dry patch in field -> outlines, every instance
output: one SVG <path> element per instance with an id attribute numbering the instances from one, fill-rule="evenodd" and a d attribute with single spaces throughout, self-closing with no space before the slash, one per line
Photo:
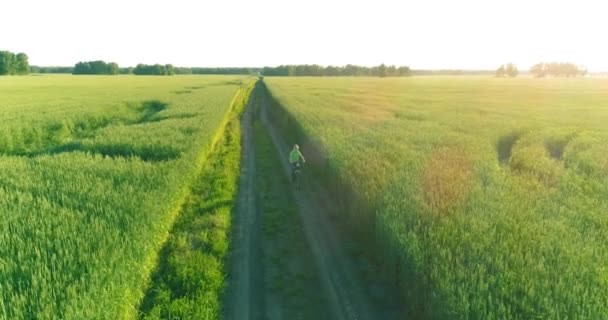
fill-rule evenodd
<path id="1" fill-rule="evenodd" d="M 473 172 L 473 167 L 472 162 L 464 150 L 457 148 L 449 148 L 445 147 L 437 150 L 430 157 L 422 173 L 422 184 L 425 201 L 430 209 L 435 213 L 441 216 L 446 214 L 452 209 L 461 204 L 466 198 L 471 188 Z"/>

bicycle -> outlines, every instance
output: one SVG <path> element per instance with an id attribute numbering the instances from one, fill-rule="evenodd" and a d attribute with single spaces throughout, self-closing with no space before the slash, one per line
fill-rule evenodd
<path id="1" fill-rule="evenodd" d="M 291 165 L 293 166 L 292 170 L 292 182 L 297 190 L 300 190 L 301 188 L 301 178 L 302 180 L 301 173 L 301 164 L 299 161 Z"/>

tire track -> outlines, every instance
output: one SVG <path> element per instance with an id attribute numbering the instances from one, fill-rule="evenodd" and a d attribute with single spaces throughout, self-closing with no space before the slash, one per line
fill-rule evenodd
<path id="1" fill-rule="evenodd" d="M 231 257 L 231 277 L 228 292 L 228 307 L 226 311 L 226 319 L 243 320 L 254 319 L 259 310 L 254 309 L 259 304 L 254 302 L 255 296 L 255 280 L 257 240 L 257 209 L 255 183 L 256 170 L 255 157 L 255 147 L 253 141 L 253 105 L 255 91 L 251 96 L 247 107 L 243 114 L 241 121 L 241 135 L 242 151 L 238 201 L 236 205 L 236 214 L 232 241 L 233 247 Z"/>
<path id="2" fill-rule="evenodd" d="M 260 97 L 261 105 L 259 111 L 261 120 L 273 143 L 280 159 L 284 159 L 290 150 L 272 124 L 268 116 L 266 90 L 258 87 L 252 94 L 247 108 L 243 114 L 241 121 L 242 154 L 238 201 L 236 205 L 236 215 L 234 220 L 232 244 L 230 279 L 226 296 L 225 319 L 244 320 L 255 320 L 269 317 L 280 319 L 281 315 L 268 308 L 264 301 L 265 289 L 261 276 L 264 272 L 260 258 L 260 240 L 258 234 L 259 218 L 256 184 L 256 167 L 253 125 L 255 114 L 254 106 L 255 96 Z M 347 255 L 341 239 L 337 236 L 333 224 L 329 221 L 328 214 L 332 208 L 331 199 L 324 197 L 317 198 L 316 193 L 323 195 L 326 191 L 320 184 L 309 180 L 306 185 L 317 193 L 301 190 L 296 192 L 293 188 L 286 192 L 292 192 L 298 209 L 298 214 L 306 240 L 314 258 L 314 263 L 319 274 L 321 286 L 319 294 L 324 296 L 329 308 L 329 318 L 339 320 L 393 319 L 399 317 L 391 309 L 373 303 L 365 291 L 365 283 L 356 270 L 356 265 Z M 290 177 L 291 169 L 286 160 L 281 162 L 282 173 Z"/>
<path id="3" fill-rule="evenodd" d="M 312 194 L 303 191 L 299 191 L 294 193 L 303 227 L 308 241 L 315 257 L 316 263 L 321 275 L 324 290 L 330 304 L 333 319 L 386 319 L 386 315 L 382 316 L 376 314 L 369 302 L 359 280 L 340 243 L 336 236 L 332 226 L 327 217 L 327 209 L 315 201 Z M 268 117 L 266 92 L 259 93 L 262 97 L 261 118 L 272 139 L 281 158 L 285 158 L 290 149 L 277 132 Z M 283 173 L 289 176 L 291 170 L 287 162 L 283 160 L 282 165 Z M 322 186 L 313 183 L 313 189 L 323 193 Z"/>

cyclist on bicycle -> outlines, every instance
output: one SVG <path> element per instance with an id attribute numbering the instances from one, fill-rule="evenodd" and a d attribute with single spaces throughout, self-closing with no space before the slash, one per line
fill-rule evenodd
<path id="1" fill-rule="evenodd" d="M 306 163 L 305 159 L 302 154 L 299 150 L 299 147 L 296 143 L 289 155 L 289 163 L 291 164 L 292 168 L 292 182 L 295 182 L 295 173 L 297 169 L 298 171 L 300 164 L 300 160 L 302 163 Z"/>

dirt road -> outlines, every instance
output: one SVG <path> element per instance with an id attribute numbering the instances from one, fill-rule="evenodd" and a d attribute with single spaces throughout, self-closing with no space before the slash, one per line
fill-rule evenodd
<path id="1" fill-rule="evenodd" d="M 393 292 L 386 287 L 374 285 L 375 299 L 370 298 L 370 281 L 359 273 L 360 267 L 347 253 L 344 241 L 338 234 L 328 215 L 331 205 L 329 199 L 317 196 L 326 193 L 322 186 L 308 179 L 305 189 L 296 192 L 293 188 L 284 191 L 292 192 L 299 217 L 300 227 L 310 252 L 320 289 L 314 294 L 321 295 L 328 310 L 327 319 L 401 319 Z M 260 243 L 258 220 L 261 214 L 255 210 L 261 206 L 256 201 L 255 178 L 256 166 L 253 136 L 254 107 L 250 104 L 242 119 L 242 138 L 243 150 L 240 187 L 234 233 L 231 277 L 226 310 L 226 319 L 259 319 L 278 318 L 269 315 L 278 314 L 259 309 L 273 308 L 263 301 L 253 301 L 267 295 L 263 284 L 257 285 L 256 279 L 263 276 L 263 263 L 259 254 Z M 259 89 L 255 92 L 258 96 L 260 118 L 270 137 L 280 159 L 285 159 L 289 151 L 288 145 L 282 139 L 268 117 L 266 94 Z M 290 167 L 286 161 L 280 161 L 282 168 L 276 168 L 286 176 L 290 176 Z"/>
<path id="2" fill-rule="evenodd" d="M 256 171 L 255 154 L 255 147 L 253 141 L 253 109 L 252 105 L 254 100 L 253 93 L 249 103 L 242 117 L 241 124 L 241 134 L 242 152 L 238 199 L 232 237 L 232 248 L 230 261 L 231 265 L 229 286 L 227 294 L 227 305 L 225 309 L 226 319 L 253 319 L 256 313 L 254 299 L 256 295 L 254 290 L 256 269 L 257 233 L 257 210 L 255 184 Z"/>
<path id="3" fill-rule="evenodd" d="M 330 220 L 328 212 L 331 205 L 326 197 L 317 197 L 316 195 L 328 195 L 324 187 L 308 178 L 308 188 L 294 193 L 301 219 L 307 238 L 315 257 L 316 263 L 322 277 L 324 290 L 330 303 L 333 319 L 395 319 L 399 317 L 398 306 L 393 291 L 385 287 L 377 286 L 375 288 L 383 298 L 381 303 L 373 303 L 369 296 L 367 279 L 362 279 L 361 275 L 357 272 L 358 266 L 347 254 L 342 241 L 339 237 L 334 226 Z M 268 115 L 268 107 L 265 93 L 261 92 L 262 105 L 261 110 L 261 118 L 275 145 L 280 157 L 285 159 L 290 149 L 272 124 Z M 287 162 L 283 160 L 283 173 L 290 176 L 290 168 Z"/>

